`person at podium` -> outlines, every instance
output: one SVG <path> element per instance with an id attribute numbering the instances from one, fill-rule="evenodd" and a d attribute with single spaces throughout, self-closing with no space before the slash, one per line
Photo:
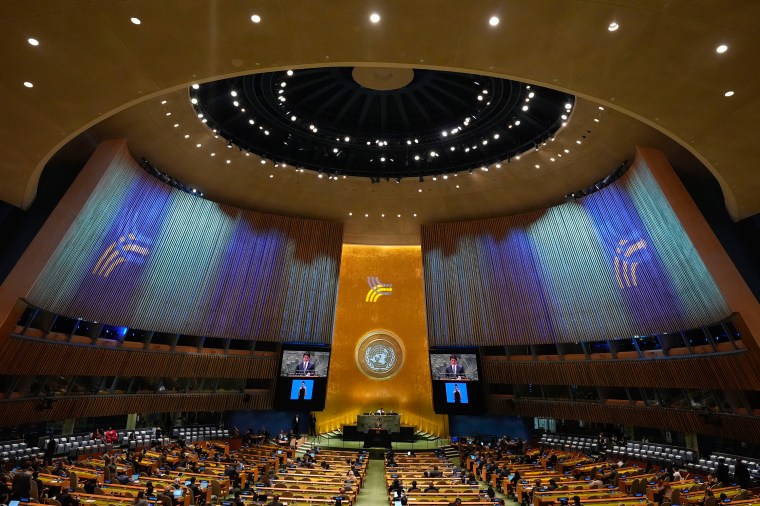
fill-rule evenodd
<path id="1" fill-rule="evenodd" d="M 375 415 L 385 415 L 385 411 L 381 408 L 375 412 Z"/>
<path id="2" fill-rule="evenodd" d="M 455 354 L 450 357 L 450 363 L 445 367 L 444 374 L 444 379 L 462 379 L 466 378 L 464 366 L 458 364 L 458 360 Z"/>
<path id="3" fill-rule="evenodd" d="M 295 370 L 295 374 L 298 376 L 313 376 L 316 374 L 315 367 L 315 363 L 310 360 L 310 353 L 307 352 L 303 354 L 303 360 L 296 365 Z"/>

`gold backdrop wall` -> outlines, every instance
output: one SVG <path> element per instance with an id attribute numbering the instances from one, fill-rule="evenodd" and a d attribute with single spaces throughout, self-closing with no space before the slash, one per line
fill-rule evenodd
<path id="1" fill-rule="evenodd" d="M 321 432 L 337 429 L 343 425 L 356 423 L 356 414 L 382 409 L 401 413 L 401 422 L 436 435 L 444 435 L 447 430 L 445 415 L 436 415 L 433 410 L 426 327 L 421 250 L 419 246 L 401 247 L 344 245 L 342 253 L 333 344 L 325 409 L 318 417 L 318 428 Z M 361 362 L 377 360 L 377 367 L 364 366 L 365 372 L 357 365 L 356 350 L 362 338 L 375 331 L 384 331 L 397 337 L 401 345 L 390 357 L 386 355 L 382 344 L 368 354 L 363 347 L 359 357 Z M 389 379 L 377 379 L 369 376 L 383 374 L 382 369 L 391 363 L 395 363 Z M 372 368 L 380 371 L 375 375 Z"/>

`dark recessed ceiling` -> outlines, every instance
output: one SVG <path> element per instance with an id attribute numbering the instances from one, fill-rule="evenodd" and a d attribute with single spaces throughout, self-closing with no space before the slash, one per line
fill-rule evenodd
<path id="1" fill-rule="evenodd" d="M 200 118 L 219 135 L 230 141 L 229 147 L 240 148 L 277 162 L 331 174 L 386 178 L 418 177 L 466 170 L 505 160 L 533 148 L 555 134 L 571 111 L 575 97 L 550 89 L 479 75 L 414 69 L 377 69 L 359 74 L 353 68 L 339 67 L 256 74 L 207 83 L 189 90 Z"/>

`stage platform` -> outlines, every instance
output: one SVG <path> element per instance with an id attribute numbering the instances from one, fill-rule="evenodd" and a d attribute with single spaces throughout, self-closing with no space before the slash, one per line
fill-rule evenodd
<path id="1" fill-rule="evenodd" d="M 344 439 L 343 435 L 339 433 L 328 433 L 313 437 L 308 437 L 303 451 L 314 446 L 326 449 L 354 449 L 359 450 L 364 449 L 364 438 L 362 437 L 357 440 Z M 391 447 L 395 450 L 399 451 L 418 450 L 435 450 L 451 444 L 449 438 L 437 438 L 427 435 L 421 437 L 415 436 L 414 440 L 406 441 L 391 441 Z"/>

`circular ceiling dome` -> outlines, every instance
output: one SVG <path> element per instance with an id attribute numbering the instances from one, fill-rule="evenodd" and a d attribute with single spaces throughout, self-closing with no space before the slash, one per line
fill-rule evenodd
<path id="1" fill-rule="evenodd" d="M 414 70 L 407 68 L 369 67 L 355 67 L 352 72 L 352 77 L 357 83 L 366 88 L 381 91 L 386 91 L 400 89 L 411 83 L 414 77 Z"/>
<path id="2" fill-rule="evenodd" d="M 228 146 L 246 150 L 273 161 L 334 175 L 364 176 L 372 179 L 418 177 L 468 170 L 503 161 L 535 147 L 552 137 L 568 118 L 575 102 L 572 95 L 519 82 L 478 75 L 417 69 L 333 67 L 255 74 L 207 83 L 189 91 L 200 119 L 217 134 L 228 140 Z"/>

